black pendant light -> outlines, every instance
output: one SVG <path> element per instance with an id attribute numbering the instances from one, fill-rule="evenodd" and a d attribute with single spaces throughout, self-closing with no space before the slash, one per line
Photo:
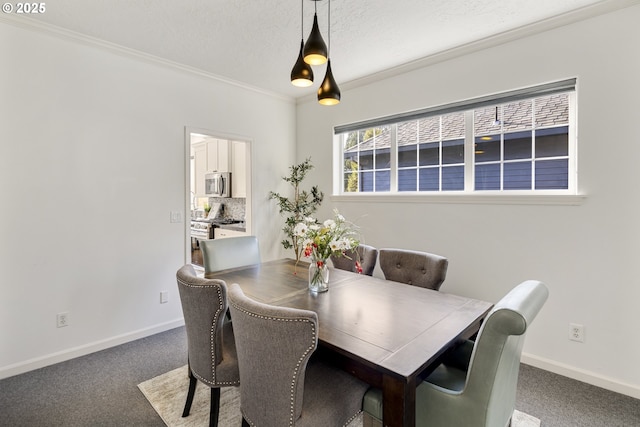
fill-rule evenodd
<path id="1" fill-rule="evenodd" d="M 317 0 L 313 0 L 315 8 L 314 18 L 311 32 L 304 46 L 304 61 L 308 64 L 315 65 L 319 65 L 323 64 L 327 61 L 328 55 L 327 47 L 322 37 L 318 26 L 317 17 Z"/>
<path id="2" fill-rule="evenodd" d="M 329 55 L 330 51 L 330 0 L 328 1 L 328 36 L 329 48 L 327 54 L 327 65 L 325 77 L 321 85 L 318 90 L 318 102 L 323 105 L 335 105 L 340 102 L 341 94 L 338 86 L 333 76 L 331 66 Z"/>
<path id="3" fill-rule="evenodd" d="M 303 33 L 304 11 L 303 0 L 301 0 L 302 15 L 301 16 L 301 42 L 299 56 L 291 71 L 291 82 L 294 86 L 301 87 L 307 87 L 313 84 L 313 80 L 314 78 L 311 66 L 304 61 L 303 52 L 304 44 Z"/>

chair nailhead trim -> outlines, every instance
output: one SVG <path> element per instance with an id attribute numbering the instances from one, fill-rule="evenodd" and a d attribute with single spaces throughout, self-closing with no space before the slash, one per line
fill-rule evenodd
<path id="1" fill-rule="evenodd" d="M 361 414 L 362 412 L 363 411 L 359 410 L 350 418 L 343 424 L 343 427 L 346 427 L 348 425 L 359 416 L 360 412 Z"/>
<path id="2" fill-rule="evenodd" d="M 179 283 L 187 287 L 198 288 L 215 288 L 218 296 L 218 307 L 213 318 L 212 325 L 210 331 L 210 346 L 212 365 L 212 375 L 213 381 L 210 381 L 194 373 L 197 378 L 204 383 L 210 386 L 234 385 L 238 385 L 240 381 L 224 381 L 218 382 L 216 378 L 216 371 L 215 342 L 215 329 L 224 303 L 220 284 L 210 284 L 194 285 L 177 279 Z"/>
<path id="3" fill-rule="evenodd" d="M 301 356 L 297 362 L 296 365 L 290 386 L 290 413 L 289 426 L 293 427 L 295 423 L 294 417 L 295 407 L 295 393 L 296 389 L 295 386 L 299 371 L 302 362 L 309 353 L 313 351 L 317 341 L 315 324 L 308 319 L 294 318 L 285 318 L 266 316 L 248 311 L 245 307 L 241 307 L 234 303 L 231 303 L 236 309 L 250 316 L 261 319 L 274 321 L 287 322 L 298 322 L 309 323 L 312 328 L 311 341 L 310 345 Z"/>

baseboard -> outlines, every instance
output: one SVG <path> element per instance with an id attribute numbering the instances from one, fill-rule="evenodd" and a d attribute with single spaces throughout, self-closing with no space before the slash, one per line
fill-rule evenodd
<path id="1" fill-rule="evenodd" d="M 43 356 L 0 368 L 0 379 L 6 378 L 58 363 L 89 354 L 142 338 L 179 327 L 184 325 L 184 319 L 180 318 L 172 321 L 167 322 L 113 337 L 79 346 Z"/>
<path id="2" fill-rule="evenodd" d="M 89 354 L 152 335 L 185 325 L 183 318 L 178 319 L 102 340 L 69 349 L 0 368 L 0 379 L 6 378 Z M 599 387 L 635 398 L 640 400 L 640 387 L 584 370 L 552 360 L 524 353 L 521 358 L 522 363 Z"/>
<path id="3" fill-rule="evenodd" d="M 617 380 L 561 363 L 529 354 L 523 353 L 521 359 L 522 363 L 529 365 L 592 385 L 638 399 L 640 399 L 640 387 L 634 385 L 621 382 Z"/>

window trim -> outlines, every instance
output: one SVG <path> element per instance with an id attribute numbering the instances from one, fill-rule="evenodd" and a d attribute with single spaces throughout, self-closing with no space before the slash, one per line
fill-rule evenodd
<path id="1" fill-rule="evenodd" d="M 476 204 L 499 205 L 558 205 L 575 206 L 582 205 L 588 196 L 580 194 L 540 194 L 540 192 L 523 194 L 514 194 L 515 190 L 507 194 L 500 192 L 494 192 L 484 191 L 480 194 L 475 194 L 455 192 L 445 193 L 444 192 L 427 194 L 415 192 L 391 193 L 363 193 L 333 194 L 330 198 L 332 202 L 390 203 L 412 203 L 435 204 Z"/>

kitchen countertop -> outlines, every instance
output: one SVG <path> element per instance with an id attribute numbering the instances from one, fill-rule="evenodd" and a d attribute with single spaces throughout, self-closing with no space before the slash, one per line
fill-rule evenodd
<path id="1" fill-rule="evenodd" d="M 246 232 L 246 224 L 244 223 L 236 223 L 232 224 L 215 224 L 214 227 L 217 227 L 222 229 L 226 229 L 244 232 Z"/>

